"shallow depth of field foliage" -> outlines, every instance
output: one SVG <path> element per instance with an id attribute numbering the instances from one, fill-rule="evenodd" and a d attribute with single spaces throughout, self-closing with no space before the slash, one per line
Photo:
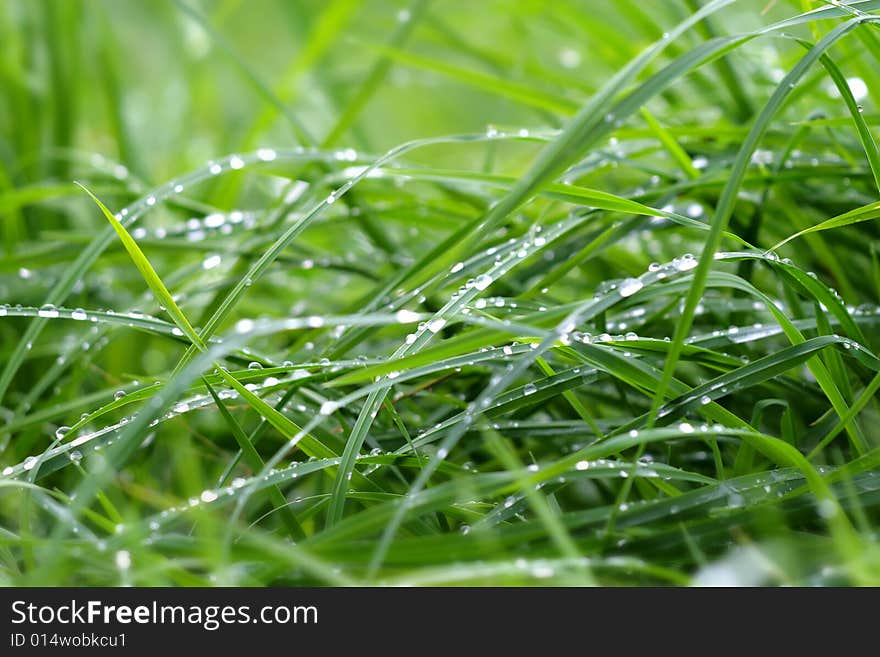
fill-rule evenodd
<path id="1" fill-rule="evenodd" d="M 880 1 L 746 0 L 415 0 L 161 0 L 6 0 L 0 11 L 0 584 L 28 585 L 485 585 L 880 585 L 880 358 L 879 202 Z"/>

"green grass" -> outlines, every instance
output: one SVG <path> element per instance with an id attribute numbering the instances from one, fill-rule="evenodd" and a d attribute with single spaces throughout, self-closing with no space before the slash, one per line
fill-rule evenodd
<path id="1" fill-rule="evenodd" d="M 691 585 L 878 585 L 880 509 L 880 299 L 879 1 L 760 0 L 396 2 L 373 0 L 220 2 L 18 2 L 0 5 L 0 218 L 0 584 L 13 585 Z"/>

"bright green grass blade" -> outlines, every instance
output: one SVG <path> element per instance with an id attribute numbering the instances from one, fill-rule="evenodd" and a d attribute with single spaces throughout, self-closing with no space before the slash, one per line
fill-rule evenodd
<path id="1" fill-rule="evenodd" d="M 659 140 L 682 170 L 689 178 L 694 179 L 699 178 L 700 174 L 699 170 L 694 167 L 692 160 L 671 134 L 656 119 L 647 109 L 643 107 L 640 112 L 650 128 L 655 134 Z"/>
<path id="2" fill-rule="evenodd" d="M 77 183 L 93 200 L 115 231 L 135 265 L 154 294 L 159 304 L 164 307 L 176 325 L 192 343 L 192 344 L 204 352 L 205 345 L 180 308 L 136 242 L 118 220 L 98 198 L 85 187 Z"/>
<path id="3" fill-rule="evenodd" d="M 261 471 L 264 466 L 264 462 L 248 437 L 230 413 L 211 385 L 205 381 L 206 386 L 223 418 L 229 427 L 244 456 L 245 460 L 254 471 Z M 275 505 L 289 533 L 294 540 L 304 537 L 304 533 L 295 516 L 288 505 L 287 499 L 276 485 L 270 489 L 270 498 Z"/>
<path id="4" fill-rule="evenodd" d="M 245 399 L 248 403 L 253 408 L 285 437 L 293 445 L 298 445 L 310 456 L 325 458 L 335 456 L 334 452 L 305 432 L 299 426 L 249 390 L 221 367 L 219 371 L 221 377 Z"/>
<path id="5" fill-rule="evenodd" d="M 726 228 L 732 214 L 743 176 L 760 139 L 774 116 L 798 81 L 809 68 L 830 47 L 857 27 L 864 19 L 855 19 L 837 27 L 812 48 L 784 78 L 755 121 L 733 164 L 731 175 L 716 208 L 711 225 L 711 229 L 704 245 L 693 279 L 693 283 L 686 298 L 684 310 L 677 324 L 672 343 L 673 348 L 667 358 L 664 368 L 664 375 L 654 397 L 652 414 L 656 414 L 676 367 L 679 353 L 693 321 L 695 309 L 703 294 L 706 278 L 713 262 L 714 255 L 721 241 L 721 234 Z"/>
<path id="6" fill-rule="evenodd" d="M 769 251 L 775 251 L 784 245 L 804 235 L 816 232 L 834 229 L 880 218 L 880 202 L 863 206 L 847 212 L 841 215 L 826 220 L 814 226 L 804 229 L 773 246 Z"/>
<path id="7" fill-rule="evenodd" d="M 828 72 L 845 103 L 853 119 L 863 148 L 873 175 L 878 191 L 880 191 L 880 153 L 873 136 L 862 115 L 862 107 L 858 105 L 849 86 L 848 82 L 839 68 L 828 55 L 824 54 L 819 60 Z M 803 43 L 804 47 L 809 47 L 808 43 Z"/>

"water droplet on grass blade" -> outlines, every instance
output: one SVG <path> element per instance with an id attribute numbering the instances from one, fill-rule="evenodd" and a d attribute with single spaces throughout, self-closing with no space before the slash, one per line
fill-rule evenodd
<path id="1" fill-rule="evenodd" d="M 691 270 L 697 267 L 698 261 L 691 253 L 687 253 L 682 256 L 673 260 L 673 264 L 677 271 L 683 272 Z"/>
<path id="2" fill-rule="evenodd" d="M 481 275 L 477 276 L 474 282 L 474 286 L 476 289 L 481 291 L 486 289 L 493 283 L 493 279 L 488 275 L 484 274 L 479 274 Z"/>
<path id="3" fill-rule="evenodd" d="M 46 318 L 56 318 L 59 316 L 59 312 L 55 306 L 51 304 L 44 304 L 38 311 L 38 316 Z"/>
<path id="4" fill-rule="evenodd" d="M 644 287 L 643 283 L 637 278 L 627 278 L 621 282 L 618 288 L 618 292 L 621 297 L 628 297 L 633 295 L 639 291 Z"/>

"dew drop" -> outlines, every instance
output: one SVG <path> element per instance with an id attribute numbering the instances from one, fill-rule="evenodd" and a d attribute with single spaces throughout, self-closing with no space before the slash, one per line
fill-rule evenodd
<path id="1" fill-rule="evenodd" d="M 637 278 L 626 278 L 618 285 L 618 292 L 621 297 L 628 297 L 633 295 L 639 291 L 644 287 L 643 283 Z"/>
<path id="2" fill-rule="evenodd" d="M 442 318 L 436 318 L 431 320 L 427 324 L 427 328 L 430 332 L 435 333 L 439 332 L 446 324 L 446 320 Z"/>
<path id="3" fill-rule="evenodd" d="M 59 316 L 59 312 L 55 306 L 51 304 L 44 304 L 38 311 L 38 316 L 46 318 L 55 318 Z"/>
<path id="4" fill-rule="evenodd" d="M 476 289 L 481 291 L 486 289 L 493 283 L 493 279 L 488 275 L 484 274 L 480 274 L 474 281 L 474 286 Z"/>
<path id="5" fill-rule="evenodd" d="M 527 383 L 523 388 L 523 395 L 526 396 L 534 394 L 537 390 L 536 384 L 531 383 Z"/>
<path id="6" fill-rule="evenodd" d="M 683 272 L 691 270 L 697 267 L 698 263 L 697 259 L 692 254 L 686 253 L 680 258 L 673 259 L 673 263 L 677 271 Z"/>
<path id="7" fill-rule="evenodd" d="M 211 490 L 207 489 L 201 493 L 200 497 L 201 501 L 205 503 L 209 503 L 215 501 L 218 497 L 217 493 Z"/>

